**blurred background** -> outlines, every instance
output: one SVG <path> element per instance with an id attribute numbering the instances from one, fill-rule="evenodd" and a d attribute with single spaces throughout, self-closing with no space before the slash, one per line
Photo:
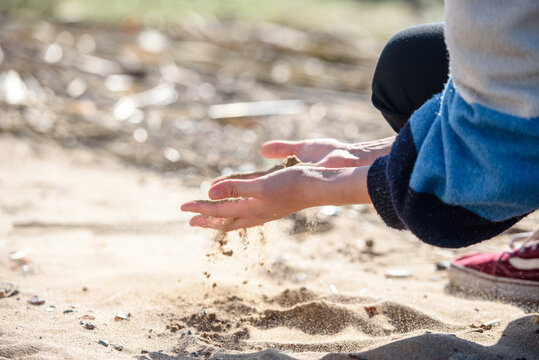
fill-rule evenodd
<path id="1" fill-rule="evenodd" d="M 0 0 L 0 130 L 39 142 L 52 140 L 67 148 L 82 147 L 99 149 L 132 164 L 187 179 L 213 176 L 239 171 L 250 171 L 271 165 L 259 157 L 258 148 L 262 142 L 272 139 L 292 139 L 333 137 L 343 141 L 356 142 L 392 135 L 392 131 L 370 104 L 370 82 L 379 52 L 392 34 L 408 26 L 442 20 L 443 2 L 422 0 L 383 1 L 351 0 L 280 0 L 264 1 L 242 0 Z"/>

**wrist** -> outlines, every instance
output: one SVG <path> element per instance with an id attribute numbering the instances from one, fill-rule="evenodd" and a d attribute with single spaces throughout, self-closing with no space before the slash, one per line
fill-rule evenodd
<path id="1" fill-rule="evenodd" d="M 370 198 L 368 194 L 366 181 L 367 177 L 368 167 L 364 166 L 361 167 L 350 168 L 328 169 L 318 170 L 318 176 L 313 187 L 308 192 L 313 196 L 310 200 L 311 206 L 316 206 L 335 205 L 339 206 L 346 205 L 371 203 Z"/>
<path id="2" fill-rule="evenodd" d="M 352 144 L 350 152 L 357 157 L 365 159 L 367 164 L 372 164 L 378 157 L 387 155 L 390 151 L 396 136 L 385 138 L 367 142 Z"/>

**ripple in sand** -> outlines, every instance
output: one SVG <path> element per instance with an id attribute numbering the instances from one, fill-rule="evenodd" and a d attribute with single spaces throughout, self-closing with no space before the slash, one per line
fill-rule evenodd
<path id="1" fill-rule="evenodd" d="M 274 297 L 264 297 L 264 301 L 248 301 L 234 296 L 214 302 L 214 307 L 206 311 L 200 311 L 184 317 L 170 319 L 169 329 L 185 334 L 187 330 L 192 330 L 193 336 L 188 340 L 192 343 L 194 337 L 200 342 L 218 349 L 229 350 L 263 349 L 269 347 L 285 350 L 326 352 L 331 351 L 357 351 L 367 346 L 383 341 L 389 336 L 401 336 L 419 329 L 425 329 L 437 331 L 451 331 L 460 327 L 442 321 L 411 307 L 389 301 L 375 301 L 370 298 L 320 293 L 304 288 L 286 290 Z M 270 334 L 279 329 L 285 328 L 290 337 L 281 341 L 273 340 Z M 180 343 L 188 341 L 181 335 Z"/>

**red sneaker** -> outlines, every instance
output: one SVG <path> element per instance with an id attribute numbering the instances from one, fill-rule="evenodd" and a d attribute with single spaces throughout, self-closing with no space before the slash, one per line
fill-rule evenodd
<path id="1" fill-rule="evenodd" d="M 515 235 L 511 241 L 512 251 L 497 253 L 480 253 L 461 257 L 453 260 L 448 272 L 450 283 L 467 292 L 510 300 L 539 302 L 539 228 L 533 232 Z M 516 242 L 523 242 L 518 249 L 513 249 Z"/>

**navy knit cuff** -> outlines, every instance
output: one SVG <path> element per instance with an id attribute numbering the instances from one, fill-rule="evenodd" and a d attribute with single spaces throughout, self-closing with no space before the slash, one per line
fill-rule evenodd
<path id="1" fill-rule="evenodd" d="M 369 195 L 374 206 L 377 212 L 388 226 L 401 230 L 407 229 L 396 213 L 391 196 L 386 175 L 386 168 L 388 155 L 377 158 L 369 168 L 367 176 L 367 186 Z"/>

